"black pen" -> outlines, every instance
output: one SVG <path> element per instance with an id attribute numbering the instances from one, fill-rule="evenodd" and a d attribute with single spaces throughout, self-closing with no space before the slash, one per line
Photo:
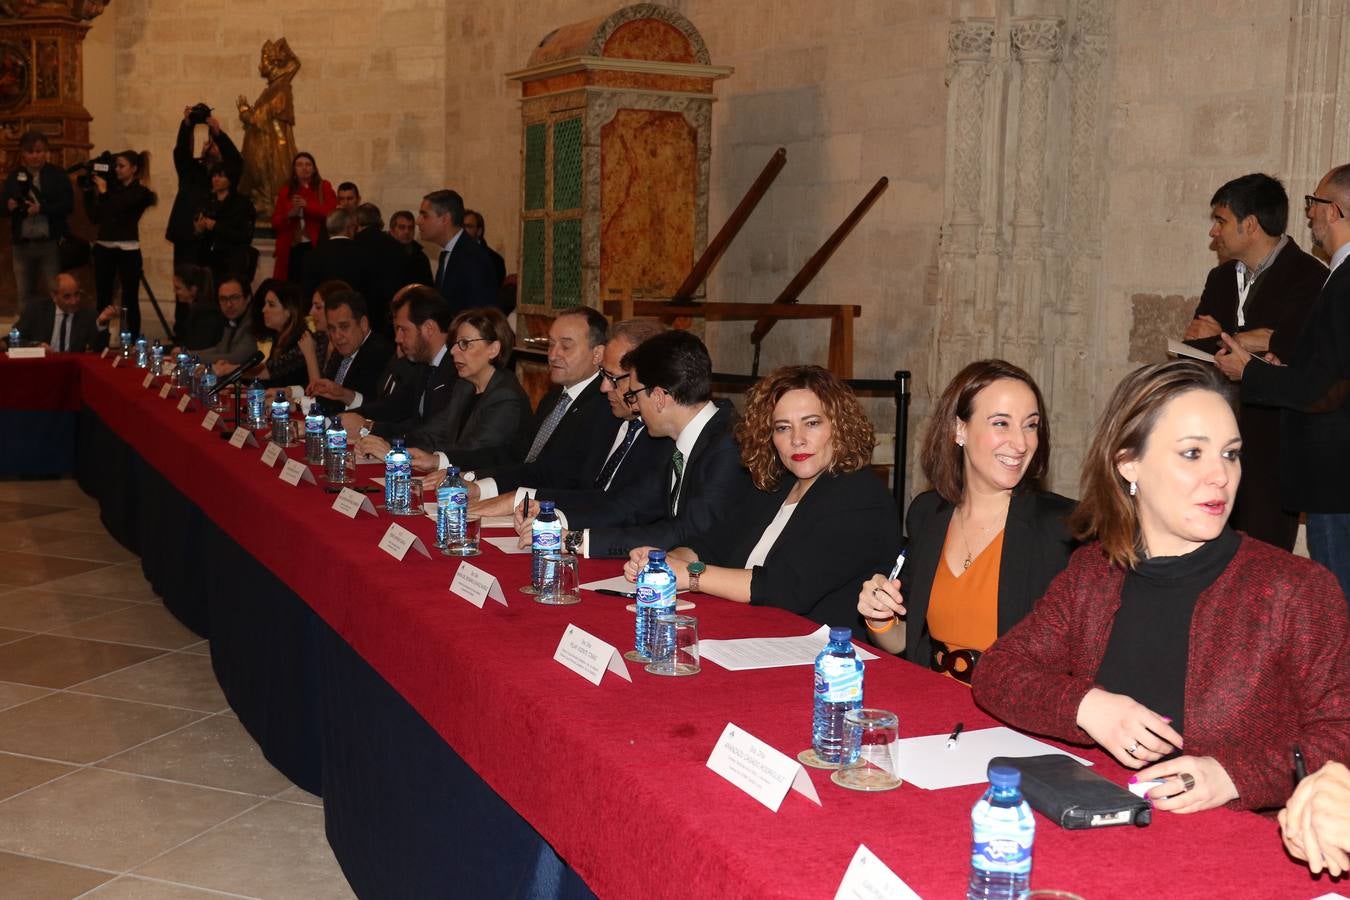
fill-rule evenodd
<path id="1" fill-rule="evenodd" d="M 626 593 L 621 591 L 605 588 L 595 589 L 595 592 L 604 595 L 620 597 L 628 599 L 635 599 L 636 595 L 635 593 Z"/>
<path id="2" fill-rule="evenodd" d="M 949 750 L 954 749 L 957 745 L 959 737 L 964 728 L 964 722 L 957 722 L 946 743 L 945 749 Z"/>
<path id="3" fill-rule="evenodd" d="M 1292 752 L 1294 763 L 1294 773 L 1296 785 L 1307 777 L 1306 763 L 1302 752 L 1300 746 L 1293 746 Z"/>

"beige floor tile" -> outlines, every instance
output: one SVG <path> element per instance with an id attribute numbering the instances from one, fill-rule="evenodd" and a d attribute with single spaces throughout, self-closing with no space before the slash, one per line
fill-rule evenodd
<path id="1" fill-rule="evenodd" d="M 325 839 L 322 809 L 306 805 L 270 801 L 137 869 L 135 873 L 213 889 L 230 890 L 262 897 L 347 898 L 354 897 Z"/>
<path id="2" fill-rule="evenodd" d="M 200 719 L 202 713 L 84 695 L 58 692 L 17 707 L 0 711 L 0 750 L 78 763 L 89 763 L 126 750 Z"/>
<path id="3" fill-rule="evenodd" d="M 33 632 L 16 630 L 4 628 L 0 628 L 0 645 L 13 642 L 33 635 Z"/>
<path id="4" fill-rule="evenodd" d="M 61 509 L 46 514 L 42 514 L 33 518 L 34 523 L 45 527 L 86 534 L 106 535 L 106 531 L 99 517 L 98 509 Z M 59 509 L 52 506 L 53 511 Z"/>
<path id="5" fill-rule="evenodd" d="M 26 519 L 21 521 L 0 522 L 0 545 L 10 549 L 50 556 L 97 560 L 116 563 L 138 559 L 135 555 L 124 548 L 105 532 L 93 533 L 80 533 L 52 527 L 36 519 Z"/>
<path id="6" fill-rule="evenodd" d="M 230 717 L 216 716 L 201 721 L 101 762 L 100 767 L 131 773 L 147 775 L 204 786 L 265 796 L 273 795 L 290 785 L 289 780 L 267 762 L 257 744 L 238 721 Z"/>
<path id="7" fill-rule="evenodd" d="M 185 647 L 198 642 L 201 638 L 183 625 L 163 605 L 135 604 L 123 609 L 54 629 L 54 634 L 148 646 L 171 650 Z"/>
<path id="8" fill-rule="evenodd" d="M 244 896 L 240 895 L 207 891 L 178 884 L 130 876 L 121 876 L 84 895 L 78 900 L 213 900 Z"/>
<path id="9" fill-rule="evenodd" d="M 67 507 L 47 504 L 25 503 L 6 500 L 0 502 L 0 522 L 24 521 L 25 520 L 58 516 L 71 512 Z M 100 522 L 99 533 L 103 532 Z"/>
<path id="10" fill-rule="evenodd" d="M 0 887 L 6 900 L 69 900 L 115 877 L 114 873 L 100 871 L 0 852 Z"/>
<path id="11" fill-rule="evenodd" d="M 153 648 L 51 635 L 39 634 L 22 640 L 0 646 L 0 680 L 57 688 L 63 688 L 125 667 L 159 655 L 165 651 Z"/>
<path id="12" fill-rule="evenodd" d="M 25 588 L 0 595 L 0 627 L 33 631 L 47 631 L 133 606 L 129 601 L 52 591 L 45 588 Z"/>
<path id="13" fill-rule="evenodd" d="M 4 799 L 73 771 L 74 767 L 57 763 L 4 753 L 0 753 L 0 799 Z"/>
<path id="14" fill-rule="evenodd" d="M 106 567 L 108 563 L 96 561 L 43 556 L 31 553 L 7 550 L 0 550 L 0 580 L 10 585 L 29 586 L 66 578 Z"/>
<path id="15" fill-rule="evenodd" d="M 202 640 L 197 643 L 180 649 L 182 652 L 206 656 L 210 656 L 211 651 L 209 641 Z"/>
<path id="16" fill-rule="evenodd" d="M 7 682 L 0 682 L 0 711 L 33 700 L 51 693 L 51 689 Z"/>
<path id="17" fill-rule="evenodd" d="M 0 500 L 15 502 L 26 502 L 82 508 L 97 508 L 97 501 L 87 495 L 81 490 L 73 479 L 60 480 L 0 480 Z"/>
<path id="18" fill-rule="evenodd" d="M 216 679 L 209 657 L 184 653 L 169 653 L 131 667 L 72 686 L 69 691 L 185 708 L 211 713 L 222 711 L 229 707 Z"/>
<path id="19" fill-rule="evenodd" d="M 101 568 L 52 581 L 43 585 L 44 590 L 60 591 L 139 602 L 160 602 L 148 584 L 137 562 Z"/>
<path id="20" fill-rule="evenodd" d="M 0 803 L 0 848 L 53 860 L 120 871 L 126 871 L 236 815 L 256 802 L 254 797 L 95 769 L 86 769 Z M 229 863 L 239 867 L 238 859 Z"/>
<path id="21" fill-rule="evenodd" d="M 322 798 L 303 789 L 292 784 L 289 788 L 275 795 L 273 799 L 291 802 L 304 803 L 310 805 L 322 807 Z"/>

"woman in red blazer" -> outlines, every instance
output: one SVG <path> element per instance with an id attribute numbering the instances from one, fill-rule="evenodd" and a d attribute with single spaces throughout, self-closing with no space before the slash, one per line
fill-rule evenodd
<path id="1" fill-rule="evenodd" d="M 320 176 L 314 157 L 309 152 L 300 152 L 293 158 L 291 179 L 278 193 L 272 217 L 272 225 L 276 236 L 274 278 L 297 283 L 301 281 L 304 256 L 312 246 L 320 240 L 327 216 L 336 209 L 337 199 L 331 184 Z"/>
<path id="2" fill-rule="evenodd" d="M 1345 756 L 1350 746 L 1350 624 L 1338 582 L 1321 566 L 1231 530 L 1227 524 L 1240 476 L 1241 441 L 1226 384 L 1213 366 L 1179 360 L 1138 370 L 1119 384 L 1099 425 L 1082 472 L 1082 499 L 1069 524 L 1080 538 L 1094 542 L 1077 551 L 1029 616 L 994 643 L 974 672 L 976 703 L 1017 728 L 1077 743 L 1095 742 L 1143 780 L 1166 779 L 1148 792 L 1158 809 L 1189 813 L 1226 804 L 1234 808 L 1267 809 L 1283 806 L 1293 788 L 1293 747 L 1300 747 L 1310 769 Z"/>

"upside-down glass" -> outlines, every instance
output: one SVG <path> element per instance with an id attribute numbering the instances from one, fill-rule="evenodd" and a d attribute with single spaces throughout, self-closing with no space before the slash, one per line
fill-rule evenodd
<path id="1" fill-rule="evenodd" d="M 854 749 L 850 755 L 856 754 L 855 761 L 831 773 L 831 780 L 843 787 L 861 791 L 884 791 L 899 787 L 902 782 L 899 772 L 898 716 L 892 712 L 878 709 L 862 708 L 847 711 L 844 716 L 844 744 Z"/>
<path id="2" fill-rule="evenodd" d="M 696 674 L 700 671 L 700 661 L 697 619 L 691 616 L 677 614 L 657 616 L 654 634 L 652 641 L 653 661 L 644 668 L 648 673 L 666 676 L 686 676 Z"/>
<path id="3" fill-rule="evenodd" d="M 578 568 L 577 557 L 570 553 L 547 553 L 540 556 L 542 570 L 541 585 L 534 598 L 537 603 L 548 605 L 572 605 L 580 602 Z"/>

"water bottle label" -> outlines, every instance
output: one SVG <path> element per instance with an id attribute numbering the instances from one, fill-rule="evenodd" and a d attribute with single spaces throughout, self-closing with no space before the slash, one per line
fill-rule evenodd
<path id="1" fill-rule="evenodd" d="M 1024 844 L 1012 837 L 990 837 L 982 842 L 977 835 L 973 845 L 972 856 L 972 865 L 987 872 L 998 872 L 1018 875 L 1030 873 L 1032 861 L 1032 849 L 1030 844 Z"/>
<path id="2" fill-rule="evenodd" d="M 466 488 L 451 489 L 448 495 L 448 505 L 460 509 L 466 508 L 468 504 L 468 493 Z"/>
<path id="3" fill-rule="evenodd" d="M 306 432 L 310 434 L 322 434 L 324 431 L 324 423 L 322 419 L 309 419 L 306 423 Z"/>
<path id="4" fill-rule="evenodd" d="M 561 541 L 561 534 L 557 531 L 543 531 L 537 530 L 533 533 L 532 544 L 532 549 L 536 552 L 554 552 L 559 548 Z"/>
<path id="5" fill-rule="evenodd" d="M 854 659 L 846 657 L 828 657 L 818 665 L 815 680 L 815 692 L 818 698 L 827 702 L 862 702 L 863 672 L 856 664 Z"/>
<path id="6" fill-rule="evenodd" d="M 345 450 L 346 446 L 346 436 L 345 432 L 330 432 L 327 436 L 327 447 L 331 450 Z"/>

